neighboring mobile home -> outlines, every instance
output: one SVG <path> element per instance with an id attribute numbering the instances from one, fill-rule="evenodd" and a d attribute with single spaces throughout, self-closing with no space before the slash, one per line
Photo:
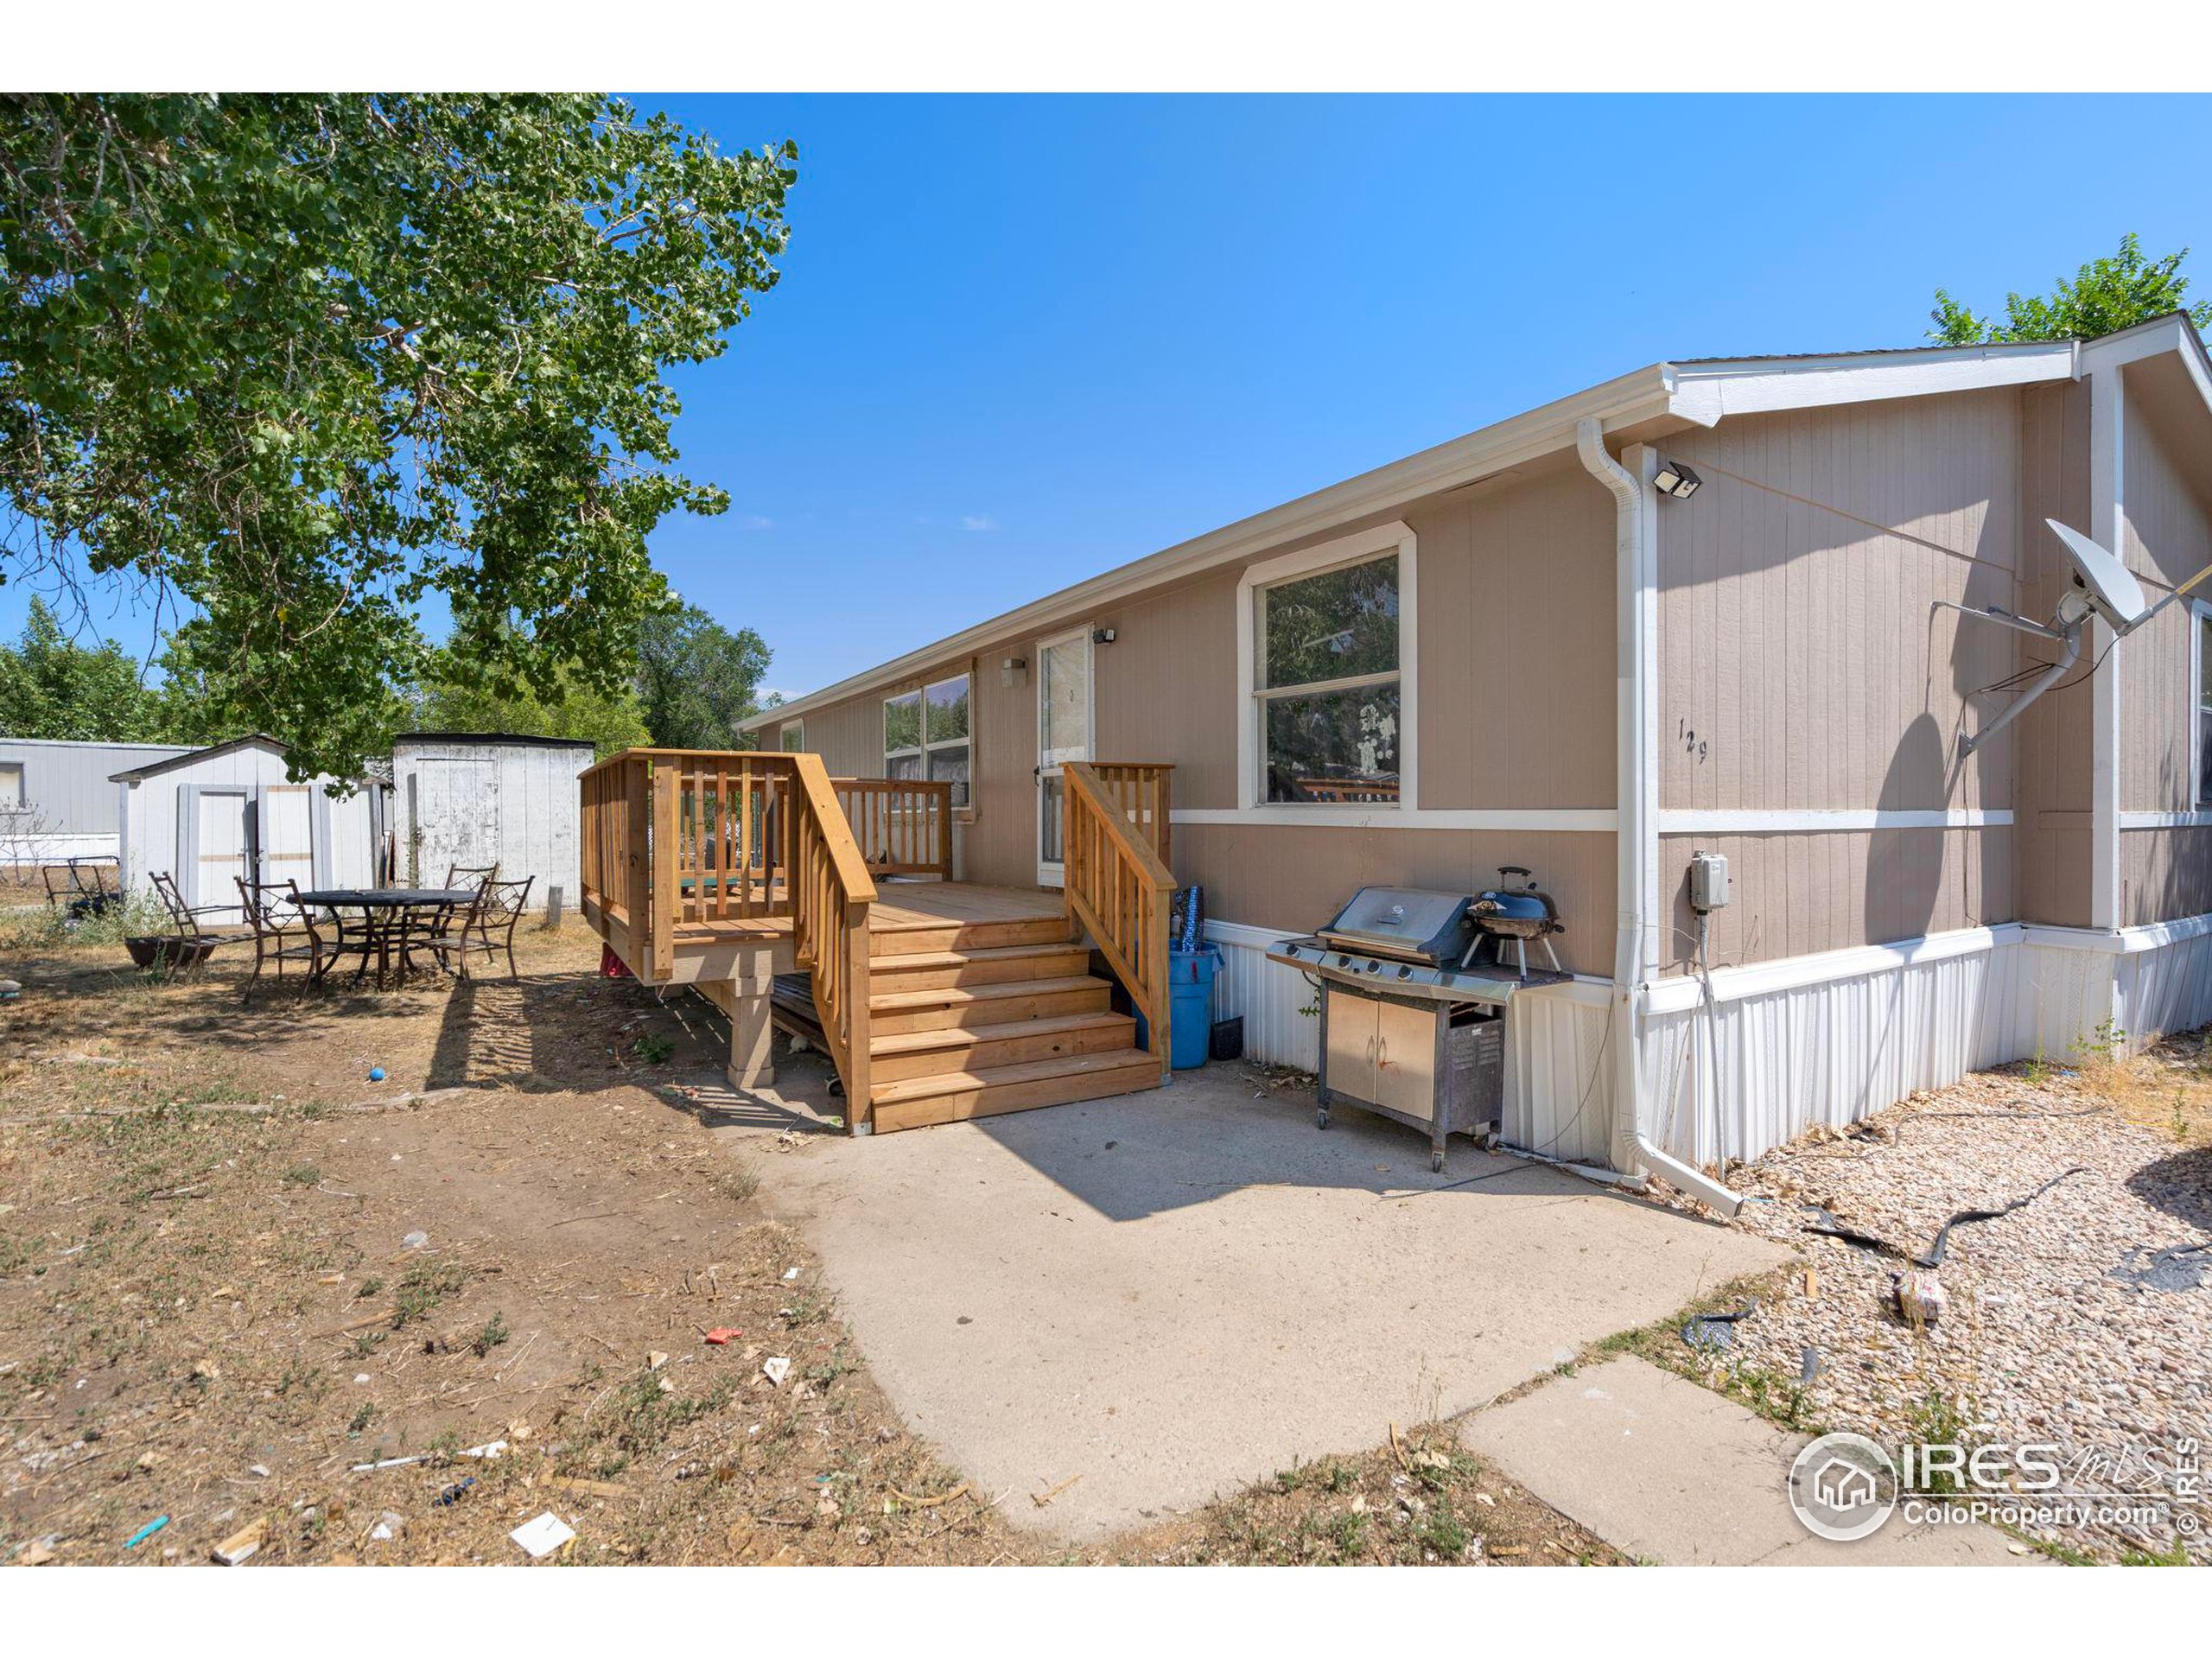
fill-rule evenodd
<path id="1" fill-rule="evenodd" d="M 117 770 L 145 765 L 189 752 L 185 746 L 0 737 L 0 865 L 57 864 L 71 858 L 115 857 L 118 854 L 117 797 L 111 780 Z"/>
<path id="2" fill-rule="evenodd" d="M 1061 880 L 1062 767 L 1082 760 L 1172 765 L 1173 877 L 1205 887 L 1212 937 L 1228 957 L 1217 1013 L 1241 1013 L 1255 1057 L 1311 1067 L 1316 1053 L 1308 985 L 1265 950 L 1324 923 L 1362 885 L 1480 891 L 1503 864 L 1533 868 L 1567 922 L 1559 951 L 1573 981 L 1516 995 L 1508 1014 L 1506 1140 L 1563 1160 L 1671 1174 L 1755 1155 L 1811 1122 L 1843 1123 L 1977 1065 L 2190 1027 L 2212 1014 L 2212 604 L 2177 604 L 2117 645 L 2097 623 L 2076 671 L 1984 748 L 1961 753 L 2048 652 L 2044 643 L 1945 603 L 2050 618 L 2072 569 L 2043 520 L 2054 517 L 2116 550 L 2153 601 L 2212 562 L 2212 376 L 2196 333 L 2177 315 L 2096 340 L 1655 365 L 1084 582 L 753 718 L 762 749 L 818 753 L 830 774 L 949 784 L 957 871 L 966 881 L 1049 890 Z M 1697 851 L 1729 858 L 1732 901 L 1702 918 L 1689 908 L 1686 874 Z M 1681 498 L 1659 490 L 1686 465 L 1703 484 Z"/>

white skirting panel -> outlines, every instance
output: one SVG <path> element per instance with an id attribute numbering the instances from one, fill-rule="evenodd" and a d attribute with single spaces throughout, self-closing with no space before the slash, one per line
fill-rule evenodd
<path id="1" fill-rule="evenodd" d="M 2069 1065 L 2117 1028 L 2131 1048 L 2212 1021 L 2212 916 L 2111 934 L 2012 924 L 1715 972 L 1711 1011 L 1695 979 L 1665 980 L 1649 987 L 1637 1048 L 1648 1134 L 1669 1153 L 1697 1166 L 1755 1157 L 1817 1122 L 1841 1128 L 1921 1090 L 1948 1085 L 1969 1071 L 2032 1057 Z M 1612 1163 L 1614 1115 L 1609 986 L 1584 981 L 1516 995 L 1509 1018 L 1503 1136 L 1510 1144 L 1573 1162 Z M 1302 974 L 1265 958 L 1281 932 L 1216 921 L 1207 930 L 1224 957 L 1215 995 L 1215 1018 L 1243 1016 L 1248 1057 L 1310 1071 L 1318 1065 L 1314 991 Z"/>
<path id="2" fill-rule="evenodd" d="M 1607 1166 L 1614 1118 L 1611 985 L 1579 982 L 1516 995 L 1509 1014 L 1503 1139 L 1511 1146 L 1565 1161 Z"/>
<path id="3" fill-rule="evenodd" d="M 1242 1015 L 1244 1020 L 1245 1057 L 1263 1063 L 1313 1071 L 1319 1067 L 1319 1024 L 1314 990 L 1300 971 L 1266 959 L 1266 950 L 1293 933 L 1211 920 L 1206 924 L 1208 940 L 1221 948 L 1224 964 L 1214 986 L 1213 1016 L 1217 1020 Z"/>
<path id="4" fill-rule="evenodd" d="M 1611 1071 L 1607 1055 L 1610 987 L 1579 983 L 1517 995 L 1509 1017 L 1503 1131 L 1508 1142 L 1569 1161 L 1605 1161 L 1612 1122 Z M 1319 1025 L 1313 988 L 1300 970 L 1267 960 L 1266 950 L 1288 933 L 1217 921 L 1207 924 L 1209 941 L 1221 948 L 1224 964 L 1216 982 L 1213 1018 L 1243 1017 L 1245 1055 L 1257 1061 L 1313 1071 L 1319 1066 Z"/>
<path id="5" fill-rule="evenodd" d="M 2113 1020 L 2130 1047 L 2139 1049 L 2167 1034 L 2191 1030 L 2212 1021 L 2212 918 L 2196 918 L 2186 922 L 2126 931 L 2122 937 L 2128 948 L 2120 960 Z"/>
<path id="6" fill-rule="evenodd" d="M 25 868 L 62 863 L 72 858 L 117 857 L 120 838 L 116 832 L 61 833 L 48 832 L 10 834 L 0 829 L 0 866 Z"/>
<path id="7" fill-rule="evenodd" d="M 1696 1165 L 1754 1157 L 1817 1122 L 1840 1128 L 1922 1090 L 1945 1086 L 1971 1071 L 2033 1057 L 2069 1065 L 2120 1031 L 2131 1048 L 2212 1021 L 2212 917 L 2118 933 L 2010 925 L 1715 973 L 1709 1009 L 1695 980 L 1669 980 L 1651 987 L 1640 1051 L 1649 1133 L 1666 1150 Z"/>
<path id="8" fill-rule="evenodd" d="M 1657 987 L 1641 1044 L 1649 1135 L 1662 1148 L 1695 1166 L 1754 1157 L 1816 1122 L 1841 1127 L 1919 1090 L 1947 1084 L 1970 1070 L 2008 1058 L 2007 1037 L 2012 1020 L 2017 943 L 1983 937 L 1972 949 L 1892 959 L 1887 966 L 1826 979 L 1755 988 L 1759 969 L 1714 975 L 1715 1002 L 1684 999 L 1674 985 Z"/>

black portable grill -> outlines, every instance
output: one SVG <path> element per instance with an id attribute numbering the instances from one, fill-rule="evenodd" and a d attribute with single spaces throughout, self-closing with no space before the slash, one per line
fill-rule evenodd
<path id="1" fill-rule="evenodd" d="M 1316 935 L 1280 943 L 1268 957 L 1306 973 L 1319 988 L 1320 1055 L 1317 1122 L 1326 1129 L 1332 1103 L 1351 1103 L 1431 1134 L 1432 1170 L 1442 1170 L 1450 1134 L 1495 1134 L 1502 1115 L 1505 1021 L 1511 997 L 1524 988 L 1567 979 L 1560 970 L 1532 970 L 1525 965 L 1526 940 L 1560 931 L 1554 907 L 1532 884 L 1469 895 L 1402 888 L 1363 887 Z M 1501 959 L 1509 943 L 1521 959 L 1512 969 Z"/>

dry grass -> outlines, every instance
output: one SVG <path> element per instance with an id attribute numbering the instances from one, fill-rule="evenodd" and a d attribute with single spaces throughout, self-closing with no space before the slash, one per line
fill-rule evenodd
<path id="1" fill-rule="evenodd" d="M 1602 1544 L 1459 1455 L 1446 1427 L 1309 1466 L 1104 1546 L 1071 1550 L 1007 1517 L 1031 1495 L 976 1491 L 898 1420 L 798 1235 L 766 1218 L 756 1195 L 776 1162 L 733 1149 L 684 1098 L 685 1078 L 719 1077 L 725 1034 L 698 1003 L 592 976 L 597 941 L 577 928 L 522 933 L 523 977 L 376 993 L 273 991 L 242 1006 L 237 952 L 181 983 L 135 976 L 116 947 L 67 944 L 9 959 L 27 990 L 0 1015 L 0 1560 L 35 1544 L 64 1563 L 195 1560 L 251 1522 L 268 1529 L 259 1563 L 519 1561 L 508 1531 L 550 1508 L 579 1532 L 555 1561 L 669 1563 L 1553 1561 L 1613 1560 Z M 124 1541 L 158 1515 L 169 1524 L 135 1551 Z M 499 1439 L 510 1444 L 496 1461 L 462 1453 Z M 780 1387 L 761 1368 L 779 1356 L 792 1362 Z M 632 1058 L 649 1035 L 664 1063 Z"/>

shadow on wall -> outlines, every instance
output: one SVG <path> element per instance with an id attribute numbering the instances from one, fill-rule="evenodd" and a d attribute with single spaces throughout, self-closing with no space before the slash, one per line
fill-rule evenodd
<path id="1" fill-rule="evenodd" d="M 1864 938 L 1873 943 L 1918 938 L 1929 931 L 1942 890 L 1947 837 L 1943 829 L 1878 829 L 1870 836 L 1864 900 Z M 1910 723 L 1896 748 L 1875 804 L 1881 810 L 1923 810 L 1939 807 L 1945 802 L 1947 746 L 1934 715 L 1923 712 Z"/>

